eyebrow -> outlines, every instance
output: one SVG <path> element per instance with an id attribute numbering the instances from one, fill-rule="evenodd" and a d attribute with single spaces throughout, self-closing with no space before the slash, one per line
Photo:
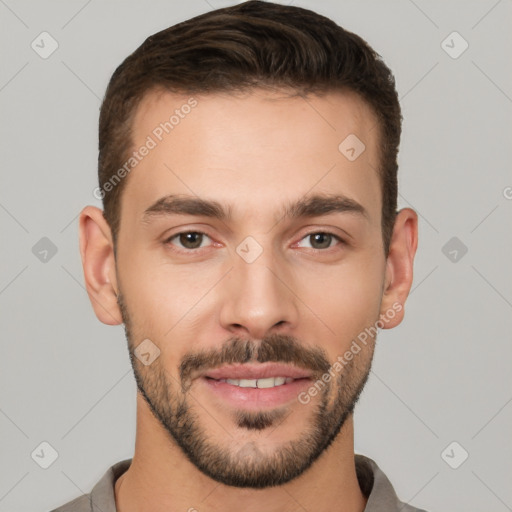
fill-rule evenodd
<path id="1" fill-rule="evenodd" d="M 231 206 L 226 207 L 217 201 L 189 196 L 183 196 L 171 194 L 163 197 L 147 208 L 143 214 L 143 222 L 149 223 L 152 218 L 173 215 L 187 215 L 209 217 L 224 221 L 231 219 Z M 288 218 L 292 219 L 321 216 L 336 213 L 347 213 L 359 215 L 368 219 L 368 212 L 361 204 L 352 199 L 342 195 L 320 194 L 315 194 L 300 199 L 285 206 L 281 218 Z"/>
<path id="2" fill-rule="evenodd" d="M 164 216 L 176 214 L 181 215 L 188 215 L 209 217 L 221 220 L 229 219 L 231 215 L 229 208 L 227 211 L 219 202 L 212 200 L 208 200 L 197 197 L 175 195 L 171 194 L 161 198 L 145 210 L 143 216 L 143 221 L 148 222 L 154 217 Z"/>
<path id="3" fill-rule="evenodd" d="M 313 217 L 325 215 L 333 213 L 350 213 L 359 215 L 368 218 L 368 214 L 365 208 L 359 203 L 352 199 L 342 195 L 312 195 L 301 199 L 287 206 L 284 212 L 284 217 L 294 218 Z"/>

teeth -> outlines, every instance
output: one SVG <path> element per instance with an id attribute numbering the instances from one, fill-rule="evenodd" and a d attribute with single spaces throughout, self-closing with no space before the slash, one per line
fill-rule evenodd
<path id="1" fill-rule="evenodd" d="M 275 386 L 276 385 L 281 385 L 275 381 L 277 381 L 277 379 L 270 377 L 271 378 L 266 378 L 258 379 L 257 382 L 257 387 L 260 388 L 271 388 Z"/>
<path id="2" fill-rule="evenodd" d="M 253 387 L 251 388 L 257 387 L 257 379 L 240 379 L 239 382 L 238 386 L 241 387 Z"/>
<path id="3" fill-rule="evenodd" d="M 295 379 L 288 377 L 289 378 L 281 377 L 268 377 L 270 378 L 252 379 L 220 379 L 220 381 L 225 382 L 232 385 L 245 388 L 270 388 L 282 385 L 291 382 Z"/>

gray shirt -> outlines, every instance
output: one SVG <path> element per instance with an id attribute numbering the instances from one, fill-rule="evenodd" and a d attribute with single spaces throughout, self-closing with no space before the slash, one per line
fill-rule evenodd
<path id="1" fill-rule="evenodd" d="M 355 459 L 358 482 L 363 493 L 368 499 L 365 512 L 427 512 L 403 503 L 398 498 L 389 480 L 375 462 L 371 459 L 362 455 L 356 454 Z M 90 494 L 83 495 L 51 512 L 116 512 L 114 486 L 116 481 L 130 466 L 132 459 L 127 459 L 112 465 L 104 475 L 93 488 Z"/>

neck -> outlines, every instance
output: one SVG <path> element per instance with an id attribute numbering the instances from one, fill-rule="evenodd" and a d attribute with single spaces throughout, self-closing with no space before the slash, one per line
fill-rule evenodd
<path id="1" fill-rule="evenodd" d="M 202 473 L 189 461 L 152 414 L 143 398 L 137 393 L 137 430 L 135 452 L 130 468 L 118 479 L 115 486 L 117 512 L 151 511 L 156 512 L 204 512 L 238 512 L 242 510 L 249 512 L 265 511 L 270 512 L 287 512 L 309 510 L 324 512 L 335 510 L 342 512 L 363 512 L 366 504 L 366 499 L 359 488 L 355 468 L 353 442 L 353 417 L 349 417 L 335 440 L 312 465 L 300 476 L 284 485 L 263 489 L 235 488 L 218 483 Z"/>

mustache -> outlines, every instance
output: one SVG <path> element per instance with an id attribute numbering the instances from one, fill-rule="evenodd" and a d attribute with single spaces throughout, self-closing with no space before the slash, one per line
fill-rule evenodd
<path id="1" fill-rule="evenodd" d="M 186 355 L 181 362 L 179 370 L 182 384 L 188 381 L 193 373 L 210 370 L 224 365 L 253 362 L 263 363 L 268 362 L 276 362 L 287 363 L 311 371 L 315 379 L 319 378 L 330 369 L 330 365 L 326 352 L 318 347 L 311 348 L 306 347 L 291 336 L 274 333 L 264 338 L 260 342 L 234 337 L 226 341 L 220 349 L 214 349 L 202 350 L 196 353 Z"/>

